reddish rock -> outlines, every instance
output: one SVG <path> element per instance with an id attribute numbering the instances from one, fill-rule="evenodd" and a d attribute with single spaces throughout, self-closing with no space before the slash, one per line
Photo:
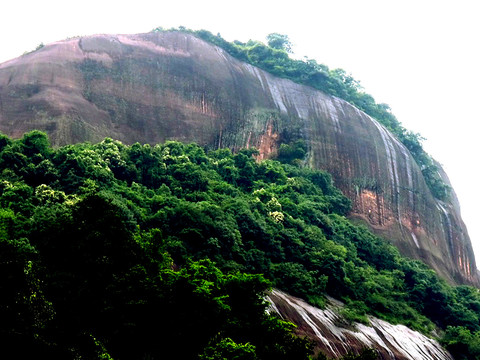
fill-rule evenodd
<path id="1" fill-rule="evenodd" d="M 32 128 L 47 131 L 54 146 L 85 141 L 96 142 L 107 136 L 126 142 L 156 143 L 171 139 L 233 149 L 255 146 L 260 149 L 260 160 L 276 152 L 282 138 L 289 134 L 298 134 L 305 139 L 308 146 L 308 164 L 331 172 L 336 183 L 353 202 L 352 218 L 362 219 L 377 233 L 391 240 L 403 254 L 424 261 L 450 282 L 480 285 L 469 236 L 460 216 L 459 206 L 454 194 L 448 203 L 438 201 L 432 196 L 416 163 L 406 148 L 380 124 L 347 102 L 308 87 L 275 77 L 252 66 L 232 58 L 226 52 L 191 35 L 176 32 L 129 35 L 101 35 L 65 40 L 48 45 L 36 51 L 0 65 L 0 131 L 17 138 Z"/>

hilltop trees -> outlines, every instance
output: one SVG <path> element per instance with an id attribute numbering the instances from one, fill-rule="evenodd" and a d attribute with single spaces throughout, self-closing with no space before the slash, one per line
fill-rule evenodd
<path id="1" fill-rule="evenodd" d="M 272 33 L 266 36 L 268 46 L 275 49 L 282 50 L 283 50 L 288 53 L 292 53 L 292 45 L 288 36 L 286 35 L 281 34 L 277 33 Z"/>

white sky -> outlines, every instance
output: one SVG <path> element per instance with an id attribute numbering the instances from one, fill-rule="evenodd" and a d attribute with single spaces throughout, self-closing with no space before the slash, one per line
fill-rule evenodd
<path id="1" fill-rule="evenodd" d="M 298 0 L 294 1 L 246 0 L 241 1 L 189 0 L 154 1 L 138 0 L 129 2 L 105 0 L 70 2 L 51 0 L 36 1 L 20 0 L 7 0 L 2 6 L 0 21 L 0 63 L 34 49 L 40 43 L 48 43 L 74 36 L 104 33 L 134 33 L 147 32 L 158 26 L 166 28 L 182 26 L 193 29 L 206 29 L 231 41 L 264 40 L 266 35 L 273 32 L 287 34 L 293 43 L 295 56 L 312 58 L 332 68 L 340 67 L 352 74 L 377 101 L 389 104 L 393 112 L 406 128 L 422 134 L 427 140 L 424 145 L 428 152 L 444 165 L 460 200 L 463 218 L 468 228 L 480 265 L 480 221 L 477 217 L 477 208 L 480 203 L 478 159 L 478 144 L 480 140 L 475 123 L 480 120 L 476 105 L 480 91 L 479 3 L 475 0 L 436 1 L 426 0 Z"/>

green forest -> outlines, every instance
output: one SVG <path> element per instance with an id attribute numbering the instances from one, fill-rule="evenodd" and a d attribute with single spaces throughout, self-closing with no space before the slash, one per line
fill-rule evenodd
<path id="1" fill-rule="evenodd" d="M 294 149 L 284 144 L 277 160 L 256 161 L 256 149 L 246 149 L 234 154 L 228 149 L 208 150 L 197 145 L 174 142 L 154 145 L 126 144 L 107 138 L 98 144 L 83 143 L 52 148 L 45 133 L 33 131 L 16 140 L 0 135 L 0 268 L 3 275 L 0 279 L 0 340 L 3 351 L 19 358 L 80 359 L 159 359 L 174 353 L 183 359 L 235 359 L 239 360 L 312 359 L 312 343 L 293 335 L 293 326 L 266 311 L 265 291 L 273 287 L 303 298 L 317 306 L 324 306 L 326 293 L 345 302 L 344 316 L 350 321 L 368 322 L 367 314 L 408 326 L 429 335 L 440 334 L 442 343 L 458 359 L 480 359 L 480 295 L 478 289 L 466 286 L 451 287 L 421 262 L 402 257 L 394 247 L 362 226 L 352 224 L 347 218 L 351 203 L 334 185 L 328 172 L 296 166 L 304 154 L 299 143 Z M 376 359 L 374 351 L 365 351 L 361 356 L 348 355 L 346 359 Z"/>

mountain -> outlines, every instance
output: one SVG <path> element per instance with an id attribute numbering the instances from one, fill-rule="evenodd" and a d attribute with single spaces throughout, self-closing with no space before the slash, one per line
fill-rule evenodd
<path id="1" fill-rule="evenodd" d="M 51 44 L 0 65 L 0 131 L 15 138 L 32 129 L 46 130 L 54 146 L 87 141 L 96 142 L 108 136 L 126 143 L 157 143 L 170 139 L 232 149 L 258 147 L 260 160 L 274 155 L 281 144 L 292 139 L 303 139 L 307 146 L 307 165 L 331 172 L 336 185 L 354 202 L 350 217 L 364 222 L 377 233 L 391 240 L 404 255 L 424 261 L 451 283 L 480 285 L 469 236 L 460 215 L 459 205 L 454 193 L 447 202 L 436 199 L 427 186 L 421 170 L 405 146 L 377 121 L 347 102 L 309 87 L 279 78 L 230 56 L 225 51 L 190 34 L 179 32 L 163 32 L 132 35 L 99 35 L 70 39 Z M 448 179 L 442 169 L 439 173 L 448 185 Z"/>

